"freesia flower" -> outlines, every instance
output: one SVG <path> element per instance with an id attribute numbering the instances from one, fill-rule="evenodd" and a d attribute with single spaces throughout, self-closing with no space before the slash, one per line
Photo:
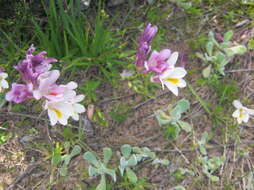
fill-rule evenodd
<path id="1" fill-rule="evenodd" d="M 5 97 L 7 101 L 12 101 L 16 103 L 20 103 L 32 97 L 32 85 L 28 85 L 22 84 L 13 83 L 12 86 L 11 91 L 9 91 L 6 95 L 6 97 Z"/>
<path id="2" fill-rule="evenodd" d="M 47 109 L 47 110 L 51 125 L 53 126 L 54 125 L 58 122 L 63 125 L 67 125 L 68 121 L 68 119 L 71 115 L 73 112 L 72 108 L 73 109 L 71 104 L 65 101 L 46 101 L 45 107 L 43 108 Z"/>
<path id="3" fill-rule="evenodd" d="M 165 85 L 171 92 L 177 96 L 178 96 L 178 87 L 181 88 L 185 87 L 186 85 L 186 84 L 185 80 L 181 79 L 187 74 L 187 72 L 184 68 L 180 67 L 174 67 L 176 68 L 166 70 L 159 78 L 162 84 L 163 90 Z"/>
<path id="4" fill-rule="evenodd" d="M 44 96 L 49 95 L 50 95 L 51 92 L 53 94 L 51 95 L 58 96 L 56 95 L 61 94 L 55 89 L 57 89 L 57 85 L 54 83 L 56 82 L 60 75 L 60 71 L 58 70 L 51 70 L 53 71 L 49 71 L 42 74 L 38 77 L 38 87 L 37 89 L 33 91 L 33 94 L 34 98 L 38 100 L 39 99 Z M 54 89 L 56 90 L 51 90 Z"/>
<path id="5" fill-rule="evenodd" d="M 155 51 L 153 51 L 148 61 L 146 61 L 144 66 L 145 66 L 147 72 L 151 72 L 152 71 L 158 74 L 160 74 L 170 67 L 172 65 L 173 68 L 174 64 L 170 63 L 174 60 L 171 60 L 174 58 L 176 63 L 176 61 L 178 56 L 178 52 L 176 55 L 175 51 L 171 56 L 171 52 L 169 49 L 165 49 L 159 52 Z M 175 58 L 175 56 L 177 56 L 176 59 Z"/>
<path id="6" fill-rule="evenodd" d="M 158 29 L 157 26 L 153 26 L 150 24 L 148 24 L 145 29 L 144 31 L 141 35 L 139 39 L 139 44 L 136 56 L 136 61 L 135 63 L 138 68 L 144 66 L 145 60 L 148 55 L 149 52 L 151 48 L 150 44 L 149 44 L 152 39 L 153 39 L 156 34 Z"/>
<path id="7" fill-rule="evenodd" d="M 153 26 L 149 23 L 146 27 L 144 31 L 141 35 L 139 41 L 140 43 L 144 42 L 148 42 L 149 43 L 155 36 L 158 30 L 158 27 L 157 26 Z"/>
<path id="8" fill-rule="evenodd" d="M 0 92 L 4 91 L 2 90 L 5 89 L 9 88 L 9 85 L 7 81 L 5 80 L 8 76 L 8 74 L 3 72 L 0 72 Z"/>
<path id="9" fill-rule="evenodd" d="M 45 54 L 46 56 L 47 52 L 43 51 L 35 55 L 31 54 L 35 51 L 35 49 L 33 45 L 28 49 L 26 56 L 26 59 L 23 60 L 18 63 L 16 67 L 15 65 L 15 69 L 19 71 L 23 80 L 27 83 L 32 83 L 35 87 L 36 85 L 37 79 L 41 73 L 48 72 L 52 65 L 49 63 L 56 62 L 57 62 L 57 60 L 53 58 L 48 58 L 44 56 Z"/>
<path id="10" fill-rule="evenodd" d="M 250 117 L 250 115 L 254 115 L 254 110 L 243 106 L 241 102 L 239 100 L 235 100 L 234 99 L 233 104 L 236 109 L 233 113 L 232 116 L 237 119 L 237 121 L 240 125 L 243 122 L 248 122 L 248 121 Z"/>

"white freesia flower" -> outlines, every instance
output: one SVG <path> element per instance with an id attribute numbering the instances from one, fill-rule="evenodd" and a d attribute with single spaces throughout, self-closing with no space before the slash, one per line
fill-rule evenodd
<path id="1" fill-rule="evenodd" d="M 5 80 L 8 76 L 8 74 L 3 72 L 1 73 L 0 74 L 0 92 L 4 91 L 2 90 L 5 89 L 9 88 L 8 82 Z"/>
<path id="2" fill-rule="evenodd" d="M 176 68 L 169 69 L 164 72 L 159 78 L 162 84 L 162 88 L 164 89 L 165 84 L 166 86 L 170 91 L 177 96 L 178 96 L 178 86 L 179 88 L 183 88 L 187 85 L 186 84 L 185 80 L 181 79 L 187 74 L 187 72 L 184 68 L 180 67 L 174 67 Z"/>
<path id="3" fill-rule="evenodd" d="M 240 125 L 243 122 L 248 122 L 248 121 L 250 117 L 250 115 L 254 115 L 254 110 L 243 106 L 241 102 L 239 100 L 235 100 L 234 99 L 233 104 L 236 109 L 233 113 L 232 116 L 237 119 L 237 121 Z"/>
<path id="4" fill-rule="evenodd" d="M 63 125 L 67 125 L 68 121 L 68 119 L 71 115 L 73 113 L 73 109 L 72 105 L 68 102 L 64 101 L 46 101 L 45 108 L 46 109 L 48 110 L 48 114 L 50 121 L 50 122 L 52 126 L 56 124 L 58 122 Z"/>

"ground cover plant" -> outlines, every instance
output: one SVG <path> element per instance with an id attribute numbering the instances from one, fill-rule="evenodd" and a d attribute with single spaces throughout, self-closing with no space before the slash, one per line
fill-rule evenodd
<path id="1" fill-rule="evenodd" d="M 43 189 L 136 190 L 200 190 L 250 190 L 254 189 L 253 158 L 253 78 L 254 4 L 250 1 L 178 0 L 102 1 L 45 0 L 32 2 L 28 1 L 12 1 L 12 8 L 1 2 L 0 29 L 0 189 Z"/>

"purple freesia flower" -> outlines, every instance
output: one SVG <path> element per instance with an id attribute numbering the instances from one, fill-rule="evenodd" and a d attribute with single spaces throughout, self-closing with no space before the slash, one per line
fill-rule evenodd
<path id="1" fill-rule="evenodd" d="M 153 51 L 148 61 L 146 61 L 144 66 L 145 66 L 147 72 L 151 72 L 152 71 L 158 74 L 160 74 L 167 69 L 169 65 L 168 65 L 167 61 L 169 58 L 171 54 L 171 51 L 169 49 L 165 49 L 159 52 L 155 51 Z"/>
<path id="2" fill-rule="evenodd" d="M 27 83 L 31 83 L 35 86 L 37 86 L 37 79 L 40 74 L 47 72 L 51 68 L 51 64 L 49 63 L 56 62 L 57 62 L 57 60 L 53 58 L 48 58 L 44 56 L 48 53 L 44 51 L 43 51 L 35 55 L 32 54 L 35 50 L 34 46 L 32 44 L 28 50 L 26 54 L 26 59 L 23 59 L 25 60 L 19 62 L 15 68 L 16 69 L 20 72 L 22 79 Z"/>
<path id="3" fill-rule="evenodd" d="M 144 31 L 140 37 L 139 41 L 140 43 L 145 42 L 149 43 L 154 37 L 156 34 L 158 30 L 157 26 L 153 26 L 149 23 L 146 27 Z"/>
<path id="4" fill-rule="evenodd" d="M 139 44 L 136 56 L 136 61 L 135 63 L 137 67 L 143 67 L 145 62 L 146 57 L 147 57 L 149 52 L 151 48 L 150 44 L 149 44 L 152 39 L 153 39 L 156 34 L 158 30 L 157 26 L 153 26 L 149 23 L 146 27 L 144 31 L 141 35 L 139 39 Z"/>
<path id="5" fill-rule="evenodd" d="M 31 93 L 32 87 L 32 85 L 31 84 L 25 85 L 26 84 L 21 84 L 13 83 L 12 86 L 11 90 L 7 93 L 5 98 L 6 98 L 7 101 L 12 101 L 16 103 L 20 103 L 32 97 L 32 91 Z"/>

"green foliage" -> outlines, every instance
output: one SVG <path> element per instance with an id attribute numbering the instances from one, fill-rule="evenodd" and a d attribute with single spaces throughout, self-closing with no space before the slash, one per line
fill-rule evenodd
<path id="1" fill-rule="evenodd" d="M 86 152 L 83 156 L 84 159 L 88 161 L 88 162 L 93 165 L 89 165 L 89 176 L 100 175 L 101 177 L 100 183 L 98 185 L 96 189 L 97 190 L 106 190 L 106 179 L 105 175 L 110 175 L 115 182 L 116 180 L 116 175 L 115 170 L 107 168 L 107 165 L 112 156 L 112 150 L 109 148 L 103 148 L 103 161 L 97 159 L 94 153 L 90 152 Z"/>
<path id="2" fill-rule="evenodd" d="M 156 157 L 155 153 L 150 151 L 150 149 L 146 147 L 142 148 L 137 147 L 133 147 L 127 144 L 121 146 L 120 150 L 121 154 L 120 162 L 118 167 L 120 174 L 124 180 L 121 184 L 121 186 L 134 186 L 133 189 L 143 189 L 146 185 L 146 183 L 138 178 L 133 169 L 137 164 L 145 159 L 151 158 L 152 164 L 157 164 L 168 165 L 169 161 L 165 159 L 160 159 Z M 89 165 L 89 176 L 99 175 L 101 176 L 101 180 L 99 184 L 96 189 L 101 189 L 105 190 L 107 185 L 106 184 L 106 180 L 105 176 L 110 175 L 116 183 L 116 174 L 115 169 L 110 169 L 106 167 L 109 161 L 112 156 L 112 152 L 110 148 L 103 148 L 103 154 L 104 156 L 103 161 L 97 158 L 95 154 L 91 152 L 86 152 L 83 156 L 84 159 L 88 161 L 92 165 Z"/>
<path id="3" fill-rule="evenodd" d="M 119 58 L 120 53 L 123 46 L 121 44 L 117 44 L 118 40 L 115 34 L 107 29 L 104 24 L 106 16 L 104 11 L 99 10 L 92 26 L 90 25 L 87 17 L 82 12 L 80 6 L 80 1 L 69 1 L 67 10 L 64 6 L 64 1 L 58 0 L 58 7 L 56 7 L 54 0 L 50 0 L 49 8 L 44 8 L 47 16 L 47 22 L 46 26 L 42 28 L 34 18 L 33 22 L 35 27 L 35 35 L 42 49 L 47 51 L 49 56 L 58 58 L 61 62 L 66 64 L 63 65 L 63 71 L 70 69 L 76 69 L 80 67 L 88 69 L 95 66 L 103 76 L 110 81 L 113 82 L 115 78 L 119 78 L 118 71 L 119 67 L 123 63 Z"/>
<path id="4" fill-rule="evenodd" d="M 206 53 L 204 54 L 198 53 L 195 55 L 205 63 L 209 65 L 202 71 L 203 77 L 208 78 L 209 78 L 212 73 L 218 73 L 222 75 L 225 75 L 225 66 L 233 59 L 235 55 L 239 55 L 244 54 L 247 50 L 246 46 L 240 45 L 235 45 L 230 41 L 233 36 L 233 31 L 229 31 L 224 34 L 223 38 L 223 42 L 219 42 L 215 39 L 214 34 L 213 32 L 209 32 L 208 39 L 208 41 L 206 45 Z"/>
<path id="5" fill-rule="evenodd" d="M 86 101 L 90 103 L 91 102 L 93 102 L 97 100 L 96 94 L 96 90 L 99 86 L 102 83 L 98 80 L 87 80 L 80 88 L 83 92 L 84 90 L 84 94 L 86 94 Z"/>
<path id="6" fill-rule="evenodd" d="M 7 131 L 10 126 L 6 123 L 2 124 L 1 123 L 0 130 L 0 145 L 1 145 L 5 144 L 8 140 L 9 139 L 13 136 L 12 134 Z"/>
<path id="7" fill-rule="evenodd" d="M 170 110 L 165 111 L 167 112 L 160 110 L 156 111 L 156 117 L 158 122 L 160 126 L 163 126 L 165 134 L 169 139 L 174 139 L 178 137 L 178 135 L 181 130 L 181 129 L 187 132 L 189 132 L 193 129 L 192 128 L 190 124 L 184 121 L 180 120 L 183 113 L 184 113 L 190 108 L 190 104 L 188 100 L 184 99 L 180 99 L 182 100 L 179 100 L 174 108 Z"/>
<path id="8" fill-rule="evenodd" d="M 212 174 L 216 171 L 216 170 L 222 166 L 226 158 L 223 156 L 219 157 L 215 157 L 209 158 L 206 150 L 205 146 L 208 140 L 208 133 L 206 132 L 204 133 L 203 133 L 200 141 L 198 141 L 199 148 L 202 155 L 202 156 L 198 157 L 200 158 L 198 159 L 202 166 L 202 170 L 205 175 L 213 182 L 215 182 L 219 181 L 219 177 Z"/>
<path id="9" fill-rule="evenodd" d="M 60 143 L 56 143 L 56 144 L 53 148 L 51 158 L 51 164 L 55 166 L 59 166 L 59 174 L 62 176 L 66 176 L 68 173 L 68 166 L 72 158 L 79 154 L 80 154 L 81 150 L 80 146 L 76 145 L 71 149 L 71 145 L 68 141 L 64 143 L 64 145 L 63 147 Z M 63 152 L 68 152 L 64 154 L 63 153 Z"/>

